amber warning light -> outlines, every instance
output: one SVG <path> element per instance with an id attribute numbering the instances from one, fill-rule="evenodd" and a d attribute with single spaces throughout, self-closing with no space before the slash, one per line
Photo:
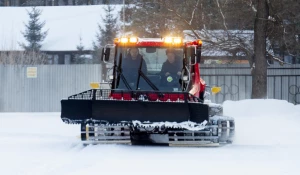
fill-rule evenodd
<path id="1" fill-rule="evenodd" d="M 182 39 L 179 37 L 165 37 L 164 40 L 165 43 L 170 44 L 181 44 L 182 43 Z"/>
<path id="2" fill-rule="evenodd" d="M 193 45 L 202 46 L 202 40 L 199 39 L 188 43 L 189 45 Z"/>
<path id="3" fill-rule="evenodd" d="M 116 38 L 114 39 L 114 43 L 124 43 L 122 44 L 129 43 L 137 43 L 138 42 L 138 38 L 136 37 L 123 37 L 121 38 Z"/>
<path id="4" fill-rule="evenodd" d="M 198 39 L 200 40 L 197 40 L 198 45 L 201 46 L 202 46 L 202 40 Z"/>

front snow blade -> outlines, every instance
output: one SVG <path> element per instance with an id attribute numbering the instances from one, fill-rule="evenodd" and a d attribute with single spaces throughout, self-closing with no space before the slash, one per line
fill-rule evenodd
<path id="1" fill-rule="evenodd" d="M 136 92 L 122 92 L 122 97 L 119 96 L 107 95 L 107 91 L 96 89 L 98 90 L 91 90 L 72 96 L 65 100 L 61 100 L 61 117 L 64 122 L 69 123 L 75 123 L 79 124 L 88 120 L 105 121 L 109 123 L 117 123 L 123 121 L 130 121 L 137 120 L 142 122 L 146 121 L 153 122 L 164 122 L 162 121 L 177 122 L 192 121 L 197 123 L 201 123 L 206 119 L 208 122 L 209 113 L 208 115 L 209 108 L 206 104 L 189 102 L 187 101 L 188 95 L 183 93 L 143 92 L 138 91 Z M 142 95 L 143 99 L 138 98 Z"/>
<path id="2" fill-rule="evenodd" d="M 71 123 L 80 123 L 84 121 L 89 119 L 101 121 L 106 121 L 109 123 L 117 123 L 123 121 L 132 121 L 136 120 L 140 121 L 161 122 L 163 121 L 176 122 L 192 121 L 198 123 L 208 120 L 208 106 L 203 104 L 176 103 L 176 102 L 168 103 L 170 102 L 156 102 L 134 101 L 124 101 L 102 100 L 62 100 L 61 102 L 62 108 L 61 117 L 64 122 Z"/>

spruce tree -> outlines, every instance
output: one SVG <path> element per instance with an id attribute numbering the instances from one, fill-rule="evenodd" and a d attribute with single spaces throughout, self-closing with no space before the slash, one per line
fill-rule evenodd
<path id="1" fill-rule="evenodd" d="M 82 42 L 82 38 L 80 35 L 79 40 L 79 45 L 76 46 L 76 48 L 78 52 L 78 54 L 76 54 L 75 58 L 76 59 L 72 61 L 76 64 L 84 64 L 85 60 L 84 53 L 84 49 L 85 49 Z"/>
<path id="2" fill-rule="evenodd" d="M 116 26 L 117 18 L 118 17 L 114 17 L 112 13 L 114 9 L 111 5 L 107 5 L 104 9 L 106 13 L 106 14 L 105 18 L 102 18 L 105 25 L 105 27 L 101 27 L 98 23 L 98 26 L 99 32 L 97 32 L 96 37 L 96 43 L 94 43 L 94 45 L 95 49 L 99 49 L 103 48 L 106 44 L 112 44 L 114 39 L 116 36 L 118 29 L 117 24 Z"/>
<path id="3" fill-rule="evenodd" d="M 79 45 L 76 46 L 77 50 L 80 52 L 82 52 L 84 49 L 84 47 L 82 43 L 82 38 L 80 35 L 79 39 L 80 43 L 79 41 Z"/>
<path id="4" fill-rule="evenodd" d="M 113 44 L 113 41 L 116 36 L 118 30 L 118 26 L 116 25 L 117 21 L 117 17 L 114 17 L 113 12 L 114 8 L 110 5 L 107 5 L 104 9 L 106 13 L 105 18 L 102 18 L 105 25 L 106 26 L 102 27 L 98 24 L 98 28 L 99 30 L 96 34 L 96 42 L 93 43 L 94 47 L 94 55 L 97 59 L 96 58 L 97 61 L 94 60 L 94 63 L 99 63 L 100 62 L 101 52 L 103 48 L 104 48 L 106 44 Z M 102 61 L 102 80 L 106 80 L 107 70 L 106 66 Z"/>
<path id="5" fill-rule="evenodd" d="M 26 10 L 30 18 L 28 24 L 25 24 L 26 30 L 25 28 L 25 32 L 21 32 L 28 43 L 27 45 L 23 43 L 19 44 L 27 51 L 29 51 L 38 52 L 42 46 L 41 42 L 46 38 L 48 31 L 42 32 L 42 28 L 44 27 L 46 21 L 40 22 L 39 18 L 41 14 L 42 11 L 33 7 L 32 7 L 31 11 Z"/>

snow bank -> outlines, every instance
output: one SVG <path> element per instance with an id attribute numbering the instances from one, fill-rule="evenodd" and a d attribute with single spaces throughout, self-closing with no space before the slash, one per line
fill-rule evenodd
<path id="1" fill-rule="evenodd" d="M 244 100 L 235 102 L 233 101 L 227 101 L 223 103 L 224 111 L 224 115 L 230 116 L 235 118 L 236 126 L 236 131 L 235 144 L 250 145 L 279 145 L 300 144 L 300 139 L 297 139 L 300 134 L 299 123 L 300 125 L 300 105 L 294 105 L 286 101 L 280 100 L 272 100 Z"/>
<path id="2" fill-rule="evenodd" d="M 237 118 L 244 117 L 251 117 L 249 118 L 256 117 L 272 117 L 276 118 L 281 117 L 279 118 L 292 117 L 296 117 L 300 118 L 300 105 L 295 105 L 283 100 L 270 99 L 266 100 L 252 100 L 230 101 L 225 101 L 223 104 L 225 116 L 226 115 L 232 116 Z"/>
<path id="3" fill-rule="evenodd" d="M 92 42 L 95 41 L 96 33 L 98 30 L 98 22 L 102 28 L 104 26 L 102 18 L 106 15 L 104 9 L 106 5 L 94 5 L 92 6 L 57 6 L 53 7 L 49 6 L 45 7 L 37 7 L 37 9 L 41 9 L 42 13 L 40 17 L 40 21 L 45 21 L 46 23 L 44 30 L 49 29 L 48 35 L 43 42 L 42 50 L 47 51 L 76 50 L 76 46 L 80 43 L 79 37 L 81 36 L 83 46 L 87 49 L 92 49 Z M 22 50 L 18 43 L 26 42 L 20 31 L 25 31 L 24 23 L 27 23 L 29 18 L 26 9 L 30 11 L 31 7 L 0 7 L 0 50 Z M 119 17 L 119 12 L 123 5 L 115 5 L 113 13 L 114 17 Z"/>

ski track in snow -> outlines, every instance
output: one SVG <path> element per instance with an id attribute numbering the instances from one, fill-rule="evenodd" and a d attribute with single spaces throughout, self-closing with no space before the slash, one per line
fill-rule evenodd
<path id="1" fill-rule="evenodd" d="M 220 147 L 205 148 L 207 147 L 193 148 L 150 146 L 110 145 L 94 145 L 82 146 L 79 137 L 80 125 L 66 125 L 60 119 L 60 113 L 0 113 L 0 173 L 7 175 L 51 175 L 55 174 L 70 175 L 89 174 L 94 173 L 101 174 L 105 173 L 114 174 L 193 174 L 267 174 L 277 175 L 288 174 L 297 174 L 300 170 L 299 164 L 300 160 L 300 126 L 300 105 L 296 106 L 281 100 L 244 100 L 238 102 L 228 101 L 224 102 L 224 113 L 229 116 L 234 117 L 236 122 L 236 136 L 233 144 Z"/>

